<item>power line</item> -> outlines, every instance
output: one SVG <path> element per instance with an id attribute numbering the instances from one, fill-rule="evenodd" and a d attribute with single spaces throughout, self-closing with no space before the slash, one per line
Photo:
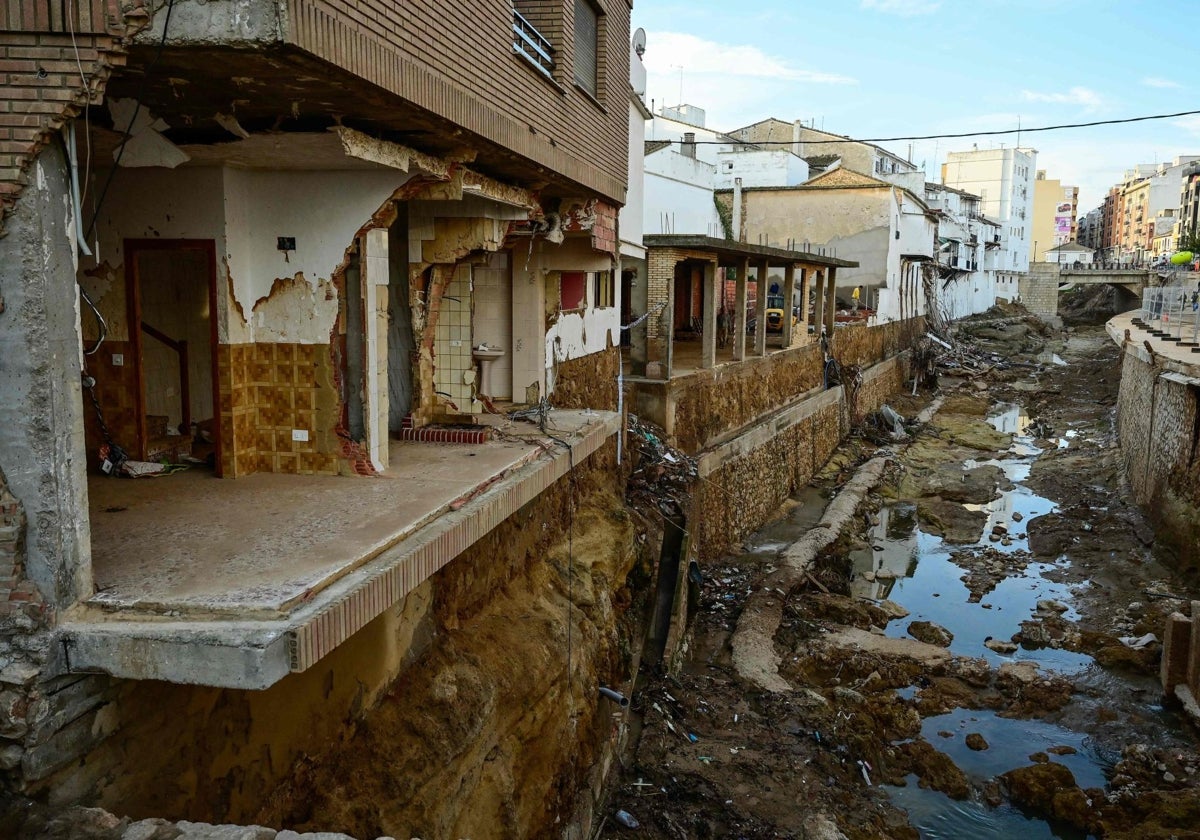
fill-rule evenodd
<path id="1" fill-rule="evenodd" d="M 927 140 L 950 139 L 1032 133 L 1133 123 L 1200 115 L 1200 109 L 1176 113 L 1152 115 L 1078 123 L 1062 124 L 1029 128 L 1020 126 L 1011 129 L 999 130 L 871 138 L 857 138 L 841 137 L 827 140 L 799 141 L 815 144 L 864 143 L 876 143 Z M 774 140 L 758 141 L 740 140 L 726 134 L 730 140 L 696 140 L 693 145 L 728 145 L 739 142 L 756 146 L 779 145 L 793 145 L 798 141 L 788 140 Z"/>

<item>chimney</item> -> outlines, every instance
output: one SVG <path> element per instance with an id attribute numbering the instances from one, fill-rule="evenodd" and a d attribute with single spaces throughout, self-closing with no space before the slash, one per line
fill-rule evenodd
<path id="1" fill-rule="evenodd" d="M 696 158 L 696 141 L 694 132 L 685 132 L 681 145 L 681 153 L 685 156 L 694 159 Z"/>

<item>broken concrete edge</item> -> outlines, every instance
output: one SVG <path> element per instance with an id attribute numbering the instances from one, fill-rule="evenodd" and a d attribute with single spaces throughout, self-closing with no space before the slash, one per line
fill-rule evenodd
<path id="1" fill-rule="evenodd" d="M 191 840 L 356 840 L 352 836 L 338 832 L 298 832 L 288 829 L 276 829 L 260 825 L 214 824 L 183 820 L 176 822 L 160 818 L 134 820 L 119 817 L 101 808 L 73 807 L 48 816 L 39 815 L 34 806 L 34 818 L 42 825 L 32 828 L 41 836 L 66 837 L 86 837 L 95 840 Z M 389 836 L 381 836 L 374 840 L 396 840 Z M 27 836 L 23 830 L 20 836 Z"/>
<path id="2" fill-rule="evenodd" d="M 1158 366 L 1179 377 L 1180 384 L 1196 385 L 1200 382 L 1194 378 L 1200 371 L 1200 363 L 1190 363 L 1173 359 L 1164 354 L 1148 352 L 1143 342 L 1148 336 L 1144 333 L 1134 333 L 1130 341 L 1126 342 L 1124 334 L 1126 327 L 1131 323 L 1132 313 L 1127 312 L 1117 316 L 1105 323 L 1105 329 L 1109 336 L 1125 353 L 1133 355 L 1147 365 Z"/>
<path id="3" fill-rule="evenodd" d="M 266 689 L 293 672 L 306 670 L 380 615 L 490 531 L 595 452 L 620 430 L 620 418 L 615 412 L 596 412 L 597 420 L 580 439 L 572 443 L 570 454 L 561 448 L 520 468 L 456 511 L 448 512 L 416 533 L 327 586 L 287 616 L 271 620 L 136 618 L 79 619 L 66 621 L 55 630 L 51 661 L 47 665 L 46 678 L 71 673 L 100 673 L 120 678 L 161 680 L 176 683 L 253 690 Z"/>
<path id="4" fill-rule="evenodd" d="M 775 649 L 774 637 L 781 623 L 786 599 L 811 567 L 818 553 L 837 539 L 867 495 L 882 480 L 886 466 L 908 447 L 903 447 L 895 451 L 884 451 L 864 463 L 830 503 L 817 524 L 780 554 L 781 567 L 749 595 L 731 639 L 732 659 L 738 677 L 764 691 L 775 693 L 791 690 L 792 686 L 777 672 L 782 659 Z M 944 398 L 938 397 L 917 416 L 918 423 L 927 424 L 940 407 Z"/>

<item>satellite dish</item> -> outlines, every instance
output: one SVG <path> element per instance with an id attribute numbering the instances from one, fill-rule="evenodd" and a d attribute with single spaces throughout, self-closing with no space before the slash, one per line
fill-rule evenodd
<path id="1" fill-rule="evenodd" d="M 633 49 L 639 58 L 644 54 L 646 46 L 646 34 L 644 29 L 639 27 L 633 35 L 632 40 Z"/>

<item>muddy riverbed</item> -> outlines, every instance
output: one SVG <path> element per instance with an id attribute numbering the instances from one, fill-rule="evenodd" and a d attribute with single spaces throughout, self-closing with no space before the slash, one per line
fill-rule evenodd
<path id="1" fill-rule="evenodd" d="M 1113 413 L 1119 381 L 1119 349 L 1097 328 L 1048 337 L 1025 321 L 991 319 L 972 340 L 1001 343 L 1014 366 L 978 377 L 941 377 L 942 406 L 928 425 L 887 446 L 897 454 L 883 481 L 859 508 L 856 524 L 820 557 L 805 585 L 790 594 L 775 644 L 790 691 L 764 693 L 738 680 L 731 662 L 730 639 L 746 596 L 775 568 L 781 550 L 814 526 L 831 497 L 878 446 L 860 438 L 847 443 L 820 476 L 736 554 L 708 566 L 688 665 L 678 676 L 644 675 L 633 702 L 640 734 L 613 791 L 601 837 L 637 832 L 650 837 L 951 838 L 1200 837 L 1200 760 L 1192 727 L 1163 695 L 1156 676 L 1165 616 L 1197 589 L 1154 555 L 1153 534 L 1122 489 Z M 899 398 L 893 407 L 910 419 L 933 397 Z"/>

